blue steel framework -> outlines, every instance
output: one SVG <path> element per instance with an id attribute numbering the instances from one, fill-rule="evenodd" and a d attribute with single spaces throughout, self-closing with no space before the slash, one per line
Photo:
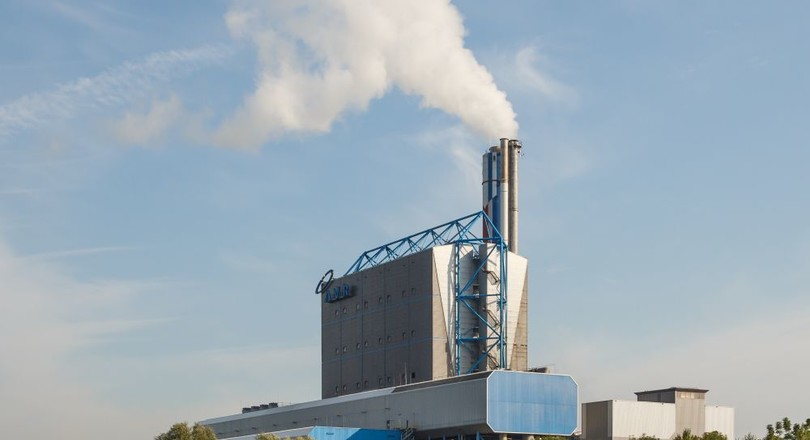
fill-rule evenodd
<path id="1" fill-rule="evenodd" d="M 344 276 L 437 246 L 453 244 L 455 253 L 455 306 L 454 327 L 455 351 L 455 375 L 466 374 L 477 371 L 480 365 L 488 359 L 494 349 L 498 348 L 497 368 L 507 368 L 507 337 L 506 333 L 507 313 L 507 244 L 491 219 L 483 210 L 369 250 L 365 252 L 349 267 Z M 499 287 L 496 293 L 481 294 L 475 282 L 482 271 L 486 271 L 486 263 L 496 251 L 499 259 Z M 486 327 L 489 331 L 484 336 L 461 332 L 461 313 L 462 307 L 471 312 L 482 328 Z M 472 274 L 465 283 L 461 283 L 461 251 L 463 247 L 471 247 L 476 265 Z M 478 305 L 481 300 L 487 301 L 494 296 L 497 307 L 497 322 L 491 322 L 480 313 Z M 466 371 L 462 371 L 461 360 L 462 348 L 480 354 Z M 476 235 L 476 230 L 486 231 L 485 236 Z M 479 222 L 483 224 L 483 228 L 476 228 Z M 479 255 L 482 250 L 487 254 L 483 256 Z"/>
<path id="2" fill-rule="evenodd" d="M 478 371 L 480 365 L 489 359 L 493 350 L 498 348 L 498 355 L 496 368 L 507 368 L 507 336 L 505 332 L 507 320 L 507 292 L 506 288 L 507 258 L 506 247 L 497 230 L 493 226 L 494 236 L 487 238 L 476 238 L 458 241 L 454 246 L 456 272 L 455 276 L 456 286 L 455 292 L 456 306 L 455 314 L 456 366 L 456 374 L 462 374 L 461 359 L 461 349 L 468 349 L 472 352 L 479 352 L 478 356 L 468 369 L 462 373 L 467 374 Z M 499 261 L 499 269 L 498 292 L 482 294 L 478 288 L 477 280 L 481 272 L 485 270 L 487 262 L 497 250 Z M 463 246 L 471 246 L 474 254 L 473 259 L 476 263 L 474 272 L 462 286 L 461 279 L 461 250 Z M 484 337 L 479 330 L 477 334 L 463 334 L 461 330 L 461 318 L 462 306 L 472 313 L 481 328 L 485 327 L 489 330 Z M 480 302 L 484 301 L 489 305 L 489 298 L 494 298 L 497 308 L 497 321 L 492 322 L 480 313 Z M 480 255 L 478 250 L 483 250 L 487 255 Z M 486 246 L 492 242 L 493 246 Z"/>

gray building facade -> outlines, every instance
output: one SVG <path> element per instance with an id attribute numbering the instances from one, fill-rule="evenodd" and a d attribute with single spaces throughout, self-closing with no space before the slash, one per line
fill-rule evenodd
<path id="1" fill-rule="evenodd" d="M 457 307 L 454 296 L 456 255 L 453 245 L 435 247 L 335 279 L 322 297 L 322 398 L 330 397 L 454 376 L 456 365 L 469 366 L 479 353 L 456 350 L 454 337 Z M 527 369 L 528 322 L 527 262 L 524 258 L 510 252 L 508 280 L 508 320 L 503 325 L 507 331 L 508 369 L 523 371 Z M 470 337 L 486 337 L 486 329 L 469 317 L 470 311 L 463 309 L 461 313 L 461 331 Z M 476 274 L 462 270 L 460 276 L 475 276 L 483 291 L 500 281 L 484 273 Z M 465 248 L 460 254 L 462 267 L 472 267 L 475 252 Z M 482 300 L 476 312 L 485 317 L 494 306 Z M 485 371 L 493 369 L 489 363 L 482 363 L 476 370 Z"/>
<path id="2" fill-rule="evenodd" d="M 706 417 L 706 396 L 707 390 L 692 388 L 683 388 L 674 387 L 666 389 L 636 392 L 638 401 L 649 402 L 670 403 L 675 405 L 675 427 L 676 433 L 681 433 L 688 428 L 695 435 L 700 436 L 705 433 Z"/>
<path id="3" fill-rule="evenodd" d="M 696 436 L 700 436 L 707 432 L 717 431 L 725 435 L 730 439 L 734 439 L 734 409 L 729 407 L 705 405 L 707 390 L 692 388 L 673 387 L 665 389 L 637 392 L 637 401 L 610 400 L 584 403 L 582 407 L 582 439 L 587 440 L 628 440 L 646 435 L 656 437 L 664 440 L 672 438 L 688 429 Z"/>

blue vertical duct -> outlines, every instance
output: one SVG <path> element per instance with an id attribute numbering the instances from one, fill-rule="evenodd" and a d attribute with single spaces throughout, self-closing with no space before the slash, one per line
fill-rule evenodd
<path id="1" fill-rule="evenodd" d="M 482 189 L 483 195 L 483 210 L 492 221 L 492 224 L 484 223 L 483 238 L 493 238 L 496 234 L 491 230 L 493 225 L 498 231 L 502 230 L 501 223 L 501 206 L 499 194 L 500 183 L 500 173 L 501 167 L 500 162 L 502 157 L 497 147 L 491 147 L 489 151 L 484 154 L 482 167 L 483 175 Z"/>

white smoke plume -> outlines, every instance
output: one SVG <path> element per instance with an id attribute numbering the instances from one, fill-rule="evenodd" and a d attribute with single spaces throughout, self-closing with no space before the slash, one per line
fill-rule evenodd
<path id="1" fill-rule="evenodd" d="M 363 111 L 372 99 L 382 97 L 393 85 L 405 93 L 421 96 L 421 106 L 439 109 L 454 115 L 480 135 L 493 139 L 516 136 L 518 127 L 513 110 L 504 93 L 498 89 L 491 75 L 464 45 L 465 30 L 458 10 L 446 0 L 279 0 L 271 2 L 244 0 L 236 3 L 226 16 L 227 25 L 235 37 L 250 39 L 258 48 L 261 67 L 256 88 L 233 117 L 225 121 L 215 133 L 215 142 L 226 146 L 255 147 L 284 132 L 291 131 L 326 132 L 345 111 Z"/>

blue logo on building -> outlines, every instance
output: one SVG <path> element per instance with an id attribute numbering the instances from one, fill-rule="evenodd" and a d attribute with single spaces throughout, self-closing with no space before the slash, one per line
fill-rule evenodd
<path id="1" fill-rule="evenodd" d="M 342 285 L 333 287 L 325 292 L 325 302 L 330 303 L 334 302 L 354 296 L 354 291 L 351 286 L 347 284 Z"/>

